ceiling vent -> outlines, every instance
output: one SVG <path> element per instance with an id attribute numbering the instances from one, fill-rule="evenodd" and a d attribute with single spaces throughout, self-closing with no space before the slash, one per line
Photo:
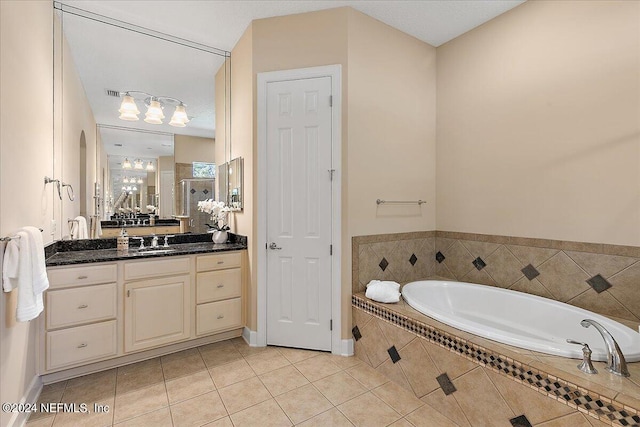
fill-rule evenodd
<path id="1" fill-rule="evenodd" d="M 105 89 L 106 94 L 107 96 L 116 97 L 120 97 L 120 92 L 115 90 L 107 89 Z"/>

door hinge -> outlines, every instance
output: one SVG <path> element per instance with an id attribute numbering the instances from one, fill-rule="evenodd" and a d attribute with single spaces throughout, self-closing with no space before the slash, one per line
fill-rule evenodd
<path id="1" fill-rule="evenodd" d="M 127 290 L 127 297 L 130 297 L 130 290 Z"/>
<path id="2" fill-rule="evenodd" d="M 336 169 L 330 169 L 328 170 L 330 177 L 330 181 L 333 181 L 335 170 Z"/>
<path id="3" fill-rule="evenodd" d="M 330 255 L 333 255 L 333 246 L 331 243 L 330 248 Z"/>
<path id="4" fill-rule="evenodd" d="M 331 94 L 329 97 L 329 106 L 332 107 L 333 105 L 333 97 Z"/>
<path id="5" fill-rule="evenodd" d="M 334 320 L 330 319 L 330 331 L 334 330 L 333 329 L 333 321 Z"/>

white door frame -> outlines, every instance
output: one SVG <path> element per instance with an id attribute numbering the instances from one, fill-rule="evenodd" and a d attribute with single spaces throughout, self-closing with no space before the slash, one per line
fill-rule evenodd
<path id="1" fill-rule="evenodd" d="M 266 219 L 267 203 L 266 187 L 267 177 L 266 163 L 267 119 L 266 109 L 267 101 L 267 84 L 273 82 L 324 77 L 331 77 L 332 93 L 332 164 L 334 169 L 332 189 L 332 234 L 333 254 L 331 262 L 332 268 L 332 317 L 333 321 L 332 336 L 332 353 L 348 355 L 351 347 L 347 339 L 343 344 L 341 337 L 341 232 L 341 152 L 342 148 L 341 133 L 341 64 L 317 67 L 259 73 L 257 77 L 257 116 L 258 120 L 257 139 L 258 150 L 257 173 L 257 190 L 258 198 L 257 215 L 258 219 L 257 226 L 257 329 L 254 342 L 249 344 L 266 347 L 267 299 L 267 223 Z"/>

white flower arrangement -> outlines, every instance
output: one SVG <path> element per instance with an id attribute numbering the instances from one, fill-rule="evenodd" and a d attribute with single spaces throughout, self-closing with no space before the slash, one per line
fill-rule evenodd
<path id="1" fill-rule="evenodd" d="M 146 205 L 146 207 L 147 211 L 151 214 L 154 214 L 156 210 L 156 207 L 153 205 Z"/>
<path id="2" fill-rule="evenodd" d="M 220 231 L 225 231 L 230 229 L 227 223 L 228 213 L 232 210 L 221 201 L 215 201 L 212 199 L 206 199 L 206 200 L 198 202 L 198 210 L 211 215 L 212 224 L 209 225 L 212 229 Z"/>

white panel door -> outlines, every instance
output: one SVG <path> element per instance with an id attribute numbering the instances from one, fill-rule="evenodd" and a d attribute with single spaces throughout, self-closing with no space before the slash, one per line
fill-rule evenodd
<path id="1" fill-rule="evenodd" d="M 267 242 L 267 344 L 331 351 L 331 258 L 330 251 L 332 228 L 331 160 L 332 130 L 330 98 L 331 92 L 331 77 L 324 77 L 267 83 Z"/>

